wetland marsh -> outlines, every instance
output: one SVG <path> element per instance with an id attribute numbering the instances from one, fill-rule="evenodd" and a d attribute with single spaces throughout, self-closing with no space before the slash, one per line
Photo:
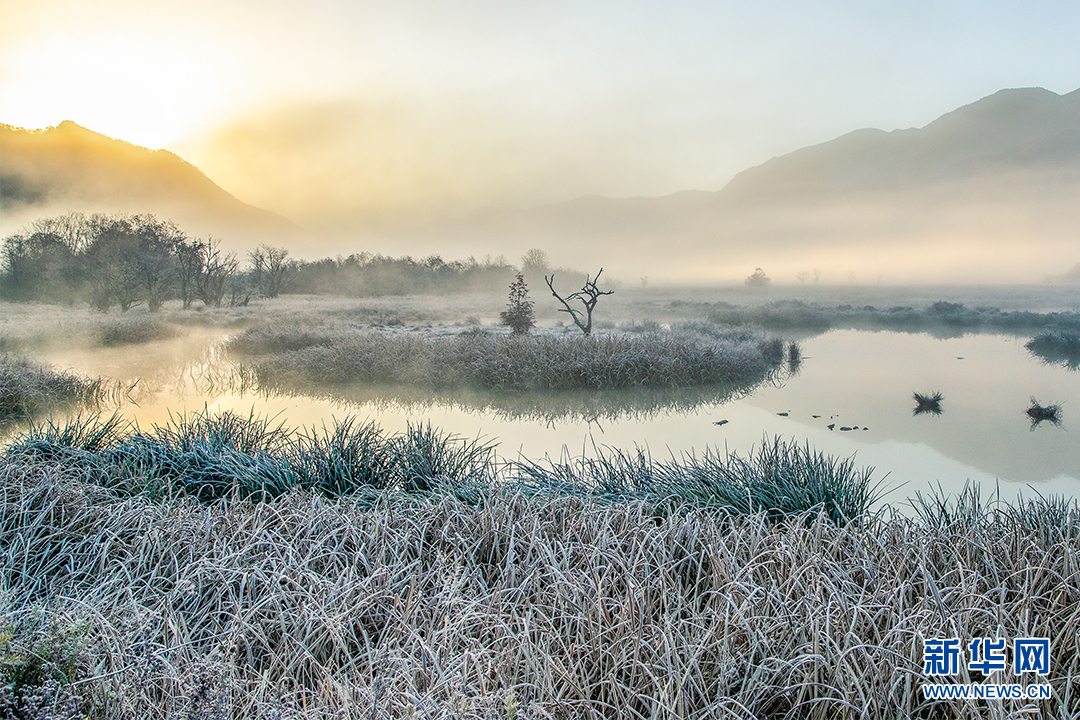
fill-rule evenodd
<path id="1" fill-rule="evenodd" d="M 12 366 L 98 383 L 110 393 L 62 398 L 7 420 L 0 477 L 11 649 L 18 652 L 16 692 L 95 717 L 222 716 L 269 718 L 366 717 L 377 707 L 390 717 L 571 717 L 615 713 L 782 718 L 813 702 L 820 718 L 847 718 L 853 696 L 876 718 L 936 717 L 938 706 L 909 690 L 922 676 L 911 638 L 983 631 L 981 617 L 1004 618 L 1004 633 L 1053 636 L 1055 698 L 1039 703 L 1047 712 L 1068 715 L 1078 659 L 1072 560 L 1080 550 L 1076 502 L 1080 462 L 1071 440 L 1071 408 L 1080 406 L 1080 372 L 1026 346 L 1037 332 L 1070 332 L 1077 315 L 1042 296 L 1017 300 L 1016 314 L 949 308 L 945 321 L 927 304 L 893 313 L 780 300 L 739 307 L 721 294 L 635 293 L 608 308 L 595 337 L 583 338 L 548 313 L 530 338 L 514 338 L 493 323 L 496 297 L 258 300 L 249 307 L 107 315 L 39 306 L 11 306 L 0 326 Z M 940 413 L 917 413 L 913 393 L 937 397 Z M 1036 396 L 1058 421 L 1036 423 L 1029 409 Z M 955 717 L 975 718 L 981 709 L 955 705 Z M 1030 331 L 1003 331 L 1001 323 L 1031 323 Z M 669 677 L 686 678 L 674 700 Z M 905 330 L 881 328 L 901 315 Z"/>

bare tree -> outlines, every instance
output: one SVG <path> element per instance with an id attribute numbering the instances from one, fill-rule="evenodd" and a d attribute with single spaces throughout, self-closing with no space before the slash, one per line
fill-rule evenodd
<path id="1" fill-rule="evenodd" d="M 236 273 L 239 267 L 239 263 L 234 253 L 222 253 L 219 242 L 209 236 L 204 249 L 204 258 L 201 271 L 196 277 L 197 294 L 206 306 L 220 307 L 229 281 Z"/>
<path id="2" fill-rule="evenodd" d="M 39 219 L 30 224 L 30 233 L 40 233 L 56 237 L 66 245 L 73 254 L 83 252 L 92 240 L 91 225 L 84 213 L 70 212 L 62 216 Z"/>
<path id="3" fill-rule="evenodd" d="M 263 244 L 257 247 L 249 253 L 249 259 L 253 267 L 253 273 L 255 284 L 266 297 L 275 298 L 283 291 L 296 266 L 294 262 L 287 260 L 288 250 Z"/>
<path id="4" fill-rule="evenodd" d="M 818 284 L 823 271 L 818 268 L 812 268 L 813 284 Z"/>
<path id="5" fill-rule="evenodd" d="M 196 297 L 198 278 L 202 271 L 205 260 L 205 245 L 200 239 L 194 239 L 190 241 L 186 240 L 178 245 L 175 250 L 178 262 L 178 272 L 179 288 L 183 309 L 188 310 Z"/>
<path id="6" fill-rule="evenodd" d="M 805 282 L 811 275 L 810 271 L 805 270 L 801 270 L 796 274 L 796 278 L 799 280 L 800 284 L 804 284 Z"/>
<path id="7" fill-rule="evenodd" d="M 558 311 L 570 314 L 575 324 L 587 336 L 591 335 L 592 325 L 592 314 L 600 296 L 614 294 L 614 291 L 600 291 L 596 284 L 603 271 L 601 267 L 595 277 L 590 280 L 588 274 L 582 289 L 564 298 L 557 293 L 553 287 L 554 273 L 549 277 L 545 275 L 545 280 L 554 297 L 560 301 L 564 307 Z M 584 305 L 584 321 L 582 312 L 571 306 L 570 301 L 577 299 Z"/>
<path id="8" fill-rule="evenodd" d="M 542 250 L 534 248 L 527 251 L 522 258 L 522 274 L 542 274 L 546 275 L 551 269 L 550 263 L 547 254 Z"/>

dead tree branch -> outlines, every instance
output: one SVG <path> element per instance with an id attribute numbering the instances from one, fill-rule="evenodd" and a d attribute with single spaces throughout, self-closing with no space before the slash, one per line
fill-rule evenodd
<path id="1" fill-rule="evenodd" d="M 564 307 L 558 311 L 570 314 L 576 326 L 587 336 L 591 335 L 593 310 L 601 296 L 614 294 L 614 291 L 600 291 L 596 284 L 603 271 L 601 267 L 595 277 L 591 279 L 586 274 L 586 281 L 582 289 L 564 298 L 553 288 L 554 274 L 549 277 L 545 275 L 545 280 L 554 297 L 560 301 Z M 584 305 L 584 313 L 570 305 L 570 301 L 577 299 Z"/>

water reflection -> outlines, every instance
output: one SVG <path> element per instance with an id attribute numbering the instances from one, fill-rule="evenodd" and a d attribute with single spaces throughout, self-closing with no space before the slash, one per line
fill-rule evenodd
<path id="1" fill-rule="evenodd" d="M 395 409 L 409 413 L 419 413 L 439 407 L 447 407 L 504 421 L 528 421 L 552 427 L 562 423 L 582 423 L 601 426 L 605 423 L 624 421 L 639 422 L 669 415 L 688 415 L 708 406 L 717 406 L 746 397 L 762 384 L 779 384 L 781 378 L 776 373 L 761 383 L 690 388 L 654 388 L 518 393 L 500 393 L 477 390 L 431 391 L 403 386 L 352 385 L 327 387 L 267 387 L 249 378 L 245 381 L 249 391 L 264 396 L 276 396 L 320 398 L 344 407 L 364 406 L 379 411 Z"/>

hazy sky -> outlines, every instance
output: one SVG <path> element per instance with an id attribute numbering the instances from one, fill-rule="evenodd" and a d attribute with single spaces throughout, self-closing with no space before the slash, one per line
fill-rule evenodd
<path id="1" fill-rule="evenodd" d="M 1062 94 L 1080 87 L 1080 2 L 923 1 L 739 2 L 528 1 L 200 0 L 0 0 L 0 122 L 40 128 L 68 119 L 120 139 L 176 151 L 240 198 L 314 226 L 376 225 L 464 212 L 483 205 L 526 205 L 564 200 L 587 193 L 616 196 L 659 195 L 685 189 L 719 189 L 740 169 L 866 125 L 888 129 L 923 125 L 945 112 L 1006 87 L 1041 86 Z"/>

